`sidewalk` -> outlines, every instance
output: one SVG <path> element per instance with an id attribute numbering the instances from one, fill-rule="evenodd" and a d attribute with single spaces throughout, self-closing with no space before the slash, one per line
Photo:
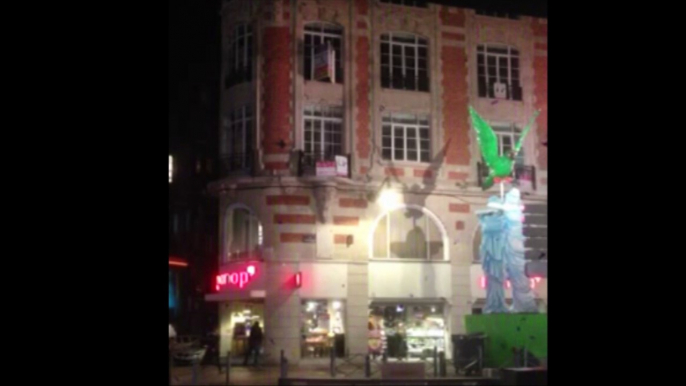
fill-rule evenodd
<path id="1" fill-rule="evenodd" d="M 277 385 L 280 374 L 279 366 L 272 366 L 267 365 L 256 367 L 232 367 L 230 371 L 230 385 Z M 318 365 L 290 365 L 288 372 L 288 377 L 315 378 L 330 378 L 329 369 Z M 224 371 L 220 374 L 217 366 L 207 365 L 202 367 L 199 375 L 197 384 L 202 385 L 213 386 L 226 385 L 226 372 Z M 189 366 L 185 367 L 175 367 L 172 371 L 172 385 L 192 385 L 192 368 Z M 339 378 L 343 378 L 344 374 L 340 374 Z"/>
<path id="2" fill-rule="evenodd" d="M 229 385 L 278 385 L 280 370 L 278 365 L 261 365 L 257 367 L 231 366 L 230 377 Z M 331 379 L 329 364 L 326 360 L 302 363 L 288 366 L 288 378 L 318 378 Z M 216 365 L 205 365 L 200 368 L 197 385 L 216 386 L 226 386 L 226 374 L 225 370 L 220 374 Z M 364 363 L 347 364 L 341 361 L 336 363 L 336 378 L 364 378 Z M 172 369 L 172 385 L 192 385 L 192 366 L 179 366 Z M 379 363 L 372 363 L 371 378 L 380 378 Z M 430 365 L 427 363 L 427 378 L 432 378 Z"/>

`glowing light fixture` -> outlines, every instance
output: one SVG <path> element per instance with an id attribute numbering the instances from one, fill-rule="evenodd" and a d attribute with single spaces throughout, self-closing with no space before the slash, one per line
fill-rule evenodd
<path id="1" fill-rule="evenodd" d="M 401 201 L 401 195 L 396 191 L 386 189 L 381 192 L 377 201 L 377 203 L 385 210 L 391 210 L 400 206 L 402 202 Z"/>
<path id="2" fill-rule="evenodd" d="M 341 302 L 339 301 L 333 301 L 332 304 L 333 309 L 335 310 L 339 310 L 341 307 Z"/>

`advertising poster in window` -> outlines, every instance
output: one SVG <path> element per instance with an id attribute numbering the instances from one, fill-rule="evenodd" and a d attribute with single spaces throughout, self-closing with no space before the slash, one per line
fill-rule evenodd
<path id="1" fill-rule="evenodd" d="M 335 161 L 317 161 L 316 164 L 316 176 L 336 176 L 336 172 L 337 168 Z"/>
<path id="2" fill-rule="evenodd" d="M 340 177 L 348 177 L 348 157 L 344 156 L 337 155 L 335 156 L 336 168 L 336 175 Z"/>
<path id="3" fill-rule="evenodd" d="M 314 79 L 319 80 L 324 80 L 329 79 L 332 83 L 335 82 L 334 72 L 335 60 L 335 52 L 329 43 L 327 44 L 318 46 L 315 48 L 314 67 Z"/>

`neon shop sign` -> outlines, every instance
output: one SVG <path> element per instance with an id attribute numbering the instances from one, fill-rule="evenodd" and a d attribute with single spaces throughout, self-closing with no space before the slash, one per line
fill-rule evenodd
<path id="1" fill-rule="evenodd" d="M 530 286 L 532 290 L 536 288 L 541 281 L 541 277 L 535 277 L 533 278 L 529 278 Z M 481 289 L 485 289 L 487 285 L 487 281 L 485 276 L 481 276 L 479 284 Z M 507 280 L 505 284 L 506 288 L 509 289 L 511 288 L 511 284 L 509 280 Z"/>
<path id="2" fill-rule="evenodd" d="M 219 291 L 222 286 L 232 285 L 237 286 L 242 289 L 246 284 L 250 282 L 255 275 L 256 271 L 255 266 L 250 265 L 243 271 L 234 272 L 221 274 L 216 277 L 216 290 Z"/>

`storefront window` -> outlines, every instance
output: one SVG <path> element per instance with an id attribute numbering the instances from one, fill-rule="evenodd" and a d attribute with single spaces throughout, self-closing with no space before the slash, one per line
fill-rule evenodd
<path id="1" fill-rule="evenodd" d="M 304 300 L 302 303 L 302 337 L 301 354 L 302 358 L 328 357 L 331 353 L 333 349 L 336 356 L 342 358 L 345 354 L 344 340 L 345 334 L 345 306 L 344 302 L 336 300 Z"/>
<path id="2" fill-rule="evenodd" d="M 221 328 L 222 335 L 230 338 L 229 347 L 224 347 L 223 350 L 230 349 L 233 356 L 242 358 L 244 356 L 248 346 L 248 340 L 252 326 L 257 322 L 260 326 L 264 333 L 266 331 L 264 321 L 264 307 L 262 303 L 246 302 L 231 302 L 225 309 L 221 318 L 222 319 Z"/>
<path id="3" fill-rule="evenodd" d="M 415 358 L 424 359 L 432 357 L 435 346 L 440 351 L 444 351 L 447 334 L 443 304 L 372 304 L 368 325 L 369 331 L 368 343 L 370 355 L 381 355 L 385 352 L 389 359 L 410 359 Z"/>

